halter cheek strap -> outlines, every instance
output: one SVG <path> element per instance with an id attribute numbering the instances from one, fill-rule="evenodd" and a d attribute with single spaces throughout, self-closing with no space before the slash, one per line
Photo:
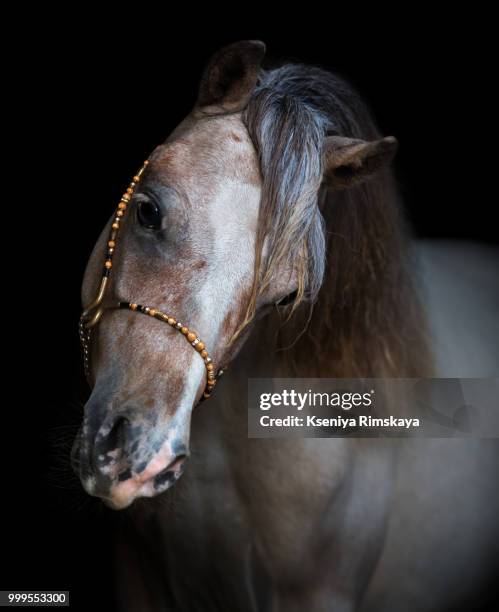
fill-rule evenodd
<path id="1" fill-rule="evenodd" d="M 103 303 L 113 263 L 113 258 L 120 226 L 137 185 L 140 181 L 143 173 L 149 163 L 147 159 L 122 196 L 115 214 L 107 244 L 107 248 L 100 286 L 96 298 L 83 310 L 79 323 L 79 335 L 83 350 L 84 369 L 86 377 L 90 380 L 90 351 L 91 331 L 99 322 L 105 310 Z M 183 335 L 204 361 L 207 374 L 207 380 L 203 394 L 202 399 L 209 398 L 219 377 L 223 374 L 224 369 L 219 369 L 216 373 L 212 360 L 204 343 L 195 332 L 179 321 L 174 317 L 159 310 L 131 302 L 121 301 L 115 307 L 144 314 L 166 323 Z"/>

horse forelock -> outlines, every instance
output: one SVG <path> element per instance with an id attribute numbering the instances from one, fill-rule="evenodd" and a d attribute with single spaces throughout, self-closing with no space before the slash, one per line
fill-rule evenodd
<path id="1" fill-rule="evenodd" d="M 293 265 L 297 275 L 298 289 L 292 307 L 293 312 L 304 302 L 314 303 L 323 282 L 326 259 L 326 244 L 324 223 L 317 204 L 323 171 L 323 148 L 326 135 L 339 134 L 355 137 L 363 135 L 374 136 L 376 131 L 369 121 L 365 123 L 373 129 L 364 129 L 359 124 L 366 112 L 359 98 L 342 80 L 330 73 L 315 67 L 289 64 L 262 74 L 259 83 L 250 97 L 243 119 L 258 154 L 263 185 L 256 244 L 255 281 L 243 328 L 250 322 L 256 310 L 258 297 L 266 288 L 277 270 L 284 265 Z M 263 259 L 264 244 L 267 255 Z"/>
<path id="2" fill-rule="evenodd" d="M 299 67 L 288 66 L 281 69 L 263 73 L 259 84 L 253 92 L 243 116 L 243 120 L 258 154 L 262 181 L 262 194 L 256 240 L 255 280 L 250 301 L 242 328 L 250 322 L 256 310 L 258 297 L 264 292 L 278 269 L 294 267 L 297 275 L 298 287 L 293 309 L 305 300 L 313 301 L 317 295 L 323 280 L 325 259 L 325 245 L 322 219 L 317 206 L 317 200 L 322 174 L 322 152 L 325 135 L 332 129 L 331 118 L 309 103 L 297 87 L 286 79 L 286 74 Z M 264 245 L 266 253 L 263 258 Z"/>

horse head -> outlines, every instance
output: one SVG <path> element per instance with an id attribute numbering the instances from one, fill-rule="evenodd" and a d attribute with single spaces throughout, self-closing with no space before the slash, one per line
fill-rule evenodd
<path id="1" fill-rule="evenodd" d="M 322 187 L 343 189 L 367 177 L 391 159 L 397 145 L 393 137 L 368 141 L 338 133 L 326 118 L 305 104 L 295 113 L 293 98 L 285 94 L 286 83 L 269 91 L 261 64 L 265 48 L 262 42 L 238 42 L 219 51 L 205 68 L 195 109 L 151 155 L 140 182 L 134 187 L 120 231 L 101 318 L 93 334 L 90 359 L 91 395 L 85 407 L 83 424 L 73 447 L 73 463 L 87 493 L 101 497 L 116 509 L 127 507 L 135 498 L 155 496 L 170 487 L 182 474 L 188 457 L 191 416 L 206 388 L 207 366 L 199 350 L 192 350 L 179 328 L 184 326 L 203 342 L 216 368 L 229 363 L 243 346 L 255 320 L 270 307 L 290 296 L 290 309 L 317 297 L 325 267 L 324 231 L 319 194 Z M 97 242 L 86 269 L 82 291 L 83 305 L 91 303 L 97 291 L 112 218 Z M 123 300 L 144 304 L 174 317 L 177 329 L 152 317 L 138 316 L 130 310 L 110 307 Z"/>

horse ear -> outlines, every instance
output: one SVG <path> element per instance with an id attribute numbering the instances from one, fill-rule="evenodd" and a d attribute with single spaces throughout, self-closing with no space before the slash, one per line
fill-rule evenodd
<path id="1" fill-rule="evenodd" d="M 381 168 L 389 164 L 395 155 L 398 145 L 397 140 L 391 136 L 374 141 L 366 141 L 337 136 L 326 137 L 324 152 L 324 181 L 330 188 L 345 188 L 364 180 Z"/>
<path id="2" fill-rule="evenodd" d="M 203 111 L 212 114 L 227 112 L 233 112 L 244 108 L 257 82 L 260 70 L 260 66 L 265 53 L 265 44 L 260 41 L 239 41 L 223 48 L 214 55 L 206 68 L 201 81 L 196 107 L 202 107 Z"/>

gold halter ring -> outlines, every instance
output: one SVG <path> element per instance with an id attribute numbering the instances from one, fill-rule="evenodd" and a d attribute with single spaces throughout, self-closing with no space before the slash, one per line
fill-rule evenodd
<path id="1" fill-rule="evenodd" d="M 147 159 L 122 196 L 117 208 L 107 243 L 107 248 L 101 282 L 96 298 L 84 309 L 79 321 L 79 335 L 83 350 L 83 357 L 85 374 L 88 380 L 90 379 L 90 346 L 91 332 L 100 320 L 105 310 L 103 303 L 113 264 L 112 262 L 120 226 L 137 185 L 140 181 L 149 162 Z M 207 373 L 207 382 L 201 399 L 204 400 L 210 397 L 219 377 L 223 374 L 224 370 L 220 369 L 215 373 L 214 365 L 205 345 L 195 332 L 172 316 L 157 309 L 131 302 L 121 301 L 116 306 L 116 308 L 126 309 L 147 315 L 166 323 L 183 335 L 190 344 L 200 355 L 204 362 Z"/>

